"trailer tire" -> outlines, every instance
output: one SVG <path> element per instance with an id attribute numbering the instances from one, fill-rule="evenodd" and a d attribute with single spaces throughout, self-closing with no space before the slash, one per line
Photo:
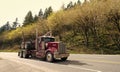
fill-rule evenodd
<path id="1" fill-rule="evenodd" d="M 53 59 L 53 54 L 51 52 L 47 52 L 46 55 L 46 61 L 49 62 L 53 62 L 54 58 Z"/>
<path id="2" fill-rule="evenodd" d="M 21 58 L 23 58 L 23 51 L 19 52 L 20 59 Z"/>
<path id="3" fill-rule="evenodd" d="M 23 58 L 29 58 L 29 54 L 26 54 L 26 52 L 23 52 Z"/>

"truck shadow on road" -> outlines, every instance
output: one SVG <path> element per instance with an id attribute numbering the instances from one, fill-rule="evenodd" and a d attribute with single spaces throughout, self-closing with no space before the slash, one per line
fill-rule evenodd
<path id="1" fill-rule="evenodd" d="M 69 60 L 63 61 L 59 60 L 55 60 L 53 63 L 57 64 L 68 65 L 80 65 L 78 66 L 85 65 L 90 65 L 86 63 L 85 63 L 75 60 Z"/>
<path id="2" fill-rule="evenodd" d="M 86 63 L 75 60 L 70 60 L 62 61 L 58 59 L 58 60 L 53 61 L 55 62 L 51 62 L 55 64 L 68 65 L 80 65 L 78 66 L 86 65 L 91 66 L 91 65 Z M 36 60 L 40 61 L 38 60 L 45 62 L 44 60 L 36 58 L 31 58 L 33 59 L 29 58 L 32 60 Z"/>

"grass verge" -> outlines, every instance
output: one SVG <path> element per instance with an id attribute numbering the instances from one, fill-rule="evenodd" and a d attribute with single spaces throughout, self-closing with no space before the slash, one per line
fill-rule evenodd
<path id="1" fill-rule="evenodd" d="M 10 49 L 9 50 L 7 49 L 3 49 L 5 50 L 0 50 L 0 52 L 18 52 L 18 50 L 14 50 Z"/>
<path id="2" fill-rule="evenodd" d="M 17 46 L 19 45 L 16 45 L 12 47 L 3 48 L 5 49 L 0 49 L 0 52 L 18 52 L 19 47 Z"/>

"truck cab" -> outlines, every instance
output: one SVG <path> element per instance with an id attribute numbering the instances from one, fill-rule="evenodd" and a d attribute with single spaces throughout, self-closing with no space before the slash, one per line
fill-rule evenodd
<path id="1" fill-rule="evenodd" d="M 54 37 L 50 36 L 41 36 L 40 38 L 39 36 L 38 44 L 37 53 L 36 51 L 36 56 L 44 58 L 48 61 L 50 61 L 50 62 L 54 60 L 54 59 L 61 58 L 61 60 L 66 60 L 69 55 L 69 52 L 68 54 L 65 46 L 62 42 L 56 42 Z"/>

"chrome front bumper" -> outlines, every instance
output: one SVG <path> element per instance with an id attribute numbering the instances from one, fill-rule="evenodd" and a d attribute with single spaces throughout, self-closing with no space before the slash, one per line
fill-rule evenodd
<path id="1" fill-rule="evenodd" d="M 56 53 L 54 53 L 54 58 L 62 58 L 70 56 L 69 55 L 69 53 L 62 54 Z"/>

